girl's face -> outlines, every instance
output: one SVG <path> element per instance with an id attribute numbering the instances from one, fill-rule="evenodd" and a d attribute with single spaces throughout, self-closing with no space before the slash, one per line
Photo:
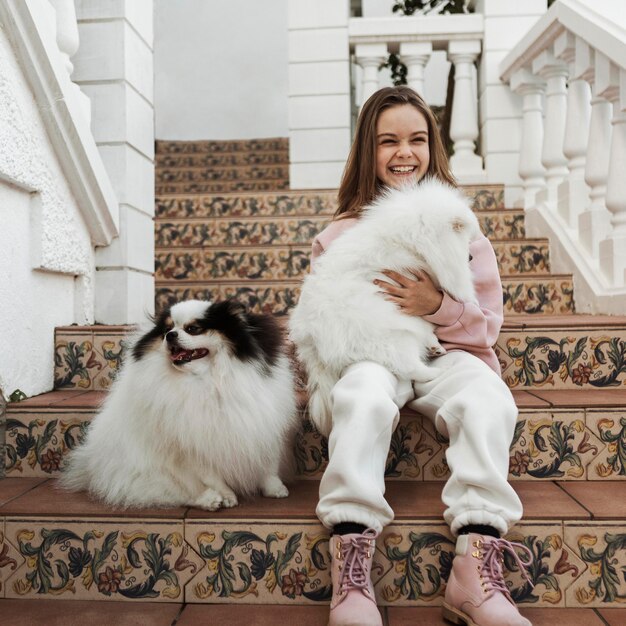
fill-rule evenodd
<path id="1" fill-rule="evenodd" d="M 425 116 L 411 104 L 395 105 L 385 110 L 378 117 L 376 128 L 376 176 L 385 185 L 396 189 L 410 181 L 419 181 L 427 172 L 430 160 L 428 134 L 428 125 Z"/>

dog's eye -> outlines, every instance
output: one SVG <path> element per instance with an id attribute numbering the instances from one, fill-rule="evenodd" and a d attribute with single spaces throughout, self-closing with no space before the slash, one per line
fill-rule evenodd
<path id="1" fill-rule="evenodd" d="M 185 329 L 188 334 L 195 335 L 199 334 L 202 332 L 202 328 L 199 326 L 195 325 L 191 324 L 193 325 L 188 325 Z"/>

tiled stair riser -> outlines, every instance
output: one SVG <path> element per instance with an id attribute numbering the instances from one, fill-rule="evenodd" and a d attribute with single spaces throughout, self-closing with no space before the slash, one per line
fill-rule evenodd
<path id="1" fill-rule="evenodd" d="M 212 154 L 208 153 L 202 154 L 185 153 L 175 154 L 156 154 L 156 160 L 157 172 L 160 168 L 205 167 L 216 167 L 264 165 L 277 165 L 288 164 L 289 160 L 288 151 L 261 151 L 246 153 L 222 153 Z"/>
<path id="2" fill-rule="evenodd" d="M 261 151 L 287 151 L 289 146 L 289 140 L 286 138 L 269 138 L 267 139 L 235 140 L 227 141 L 218 140 L 194 141 L 176 141 L 158 140 L 156 143 L 156 154 L 162 154 L 229 153 L 245 153 Z"/>
<path id="3" fill-rule="evenodd" d="M 626 480 L 626 412 L 608 409 L 566 410 L 521 409 L 510 451 L 510 480 Z M 49 477 L 59 475 L 68 453 L 82 440 L 96 409 L 68 410 L 22 409 L 17 405 L 9 413 L 5 459 L 7 477 Z M 436 432 L 431 422 L 410 411 L 405 411 L 393 435 L 387 462 L 386 476 L 388 480 L 430 481 L 448 479 L 449 472 L 445 459 L 447 440 Z M 303 420 L 303 429 L 297 438 L 294 450 L 298 477 L 319 480 L 326 465 L 328 443 L 313 428 L 307 420 Z"/>
<path id="4" fill-rule="evenodd" d="M 192 219 L 173 221 L 159 219 L 156 225 L 155 247 L 213 246 L 211 247 L 237 245 L 242 246 L 279 244 L 310 244 L 315 236 L 331 221 L 327 216 L 310 216 L 308 217 L 252 218 L 230 218 Z M 524 213 L 488 212 L 478 214 L 482 232 L 491 239 L 510 240 L 524 239 Z"/>
<path id="5" fill-rule="evenodd" d="M 163 282 L 157 283 L 156 296 L 156 306 L 159 311 L 173 301 L 197 299 L 219 300 L 232 297 L 238 298 L 255 312 L 271 312 L 284 315 L 296 304 L 300 290 L 300 282 L 265 282 L 255 283 L 247 281 L 224 283 L 211 281 L 210 286 L 205 283 L 189 283 Z M 505 316 L 513 316 L 527 314 L 568 314 L 574 312 L 573 285 L 571 277 L 565 276 L 553 276 L 534 280 L 530 277 L 502 279 Z"/>
<path id="6" fill-rule="evenodd" d="M 0 552 L 5 557 L 0 566 L 0 597 L 17 598 L 175 601 L 221 603 L 287 604 L 328 603 L 330 595 L 328 536 L 323 527 L 309 519 L 275 523 L 218 518 L 193 520 L 18 518 L 0 518 Z M 541 521 L 517 524 L 506 537 L 527 544 L 536 558 L 531 573 L 532 589 L 515 570 L 506 579 L 518 604 L 543 607 L 560 606 L 617 606 L 616 597 L 624 592 L 618 577 L 612 577 L 626 557 L 626 527 L 610 523 Z M 377 541 L 372 575 L 379 604 L 397 606 L 440 605 L 455 546 L 445 524 L 418 520 L 392 522 Z"/>
<path id="7" fill-rule="evenodd" d="M 230 181 L 167 183 L 156 183 L 155 190 L 155 194 L 205 194 L 228 193 L 238 191 L 242 192 L 286 190 L 290 187 L 288 179 L 265 180 L 265 179 L 252 180 Z"/>
<path id="8" fill-rule="evenodd" d="M 205 167 L 186 167 L 165 169 L 157 167 L 156 178 L 157 185 L 161 183 L 176 183 L 222 181 L 245 181 L 262 180 L 266 181 L 279 180 L 288 180 L 289 170 L 289 165 L 260 165 L 256 165 Z"/>
<path id="9" fill-rule="evenodd" d="M 511 389 L 609 389 L 626 384 L 626 364 L 621 357 L 626 350 L 626 327 L 611 328 L 529 329 L 507 327 L 502 330 L 496 345 L 496 351 L 502 367 L 503 377 Z M 98 334 L 81 327 L 73 329 L 67 327 L 59 330 L 56 338 L 55 363 L 55 388 L 108 389 L 121 362 L 123 333 Z"/>
<path id="10" fill-rule="evenodd" d="M 193 217 L 200 218 L 229 216 L 234 217 L 297 215 L 333 215 L 336 209 L 336 191 L 319 191 L 303 193 L 298 191 L 288 191 L 284 193 L 264 193 L 240 195 L 233 193 L 228 193 L 222 196 L 213 196 L 199 197 L 193 194 L 186 197 L 156 197 L 156 216 L 160 218 L 176 218 Z M 476 211 L 487 211 L 491 212 L 504 209 L 504 192 L 501 187 L 466 187 L 464 190 L 471 202 L 472 208 Z"/>
<path id="11" fill-rule="evenodd" d="M 270 280 L 274 281 L 302 279 L 309 273 L 311 247 L 307 245 L 276 246 L 278 245 L 225 248 L 201 248 L 157 249 L 155 253 L 155 277 L 157 281 L 172 280 L 206 281 L 213 280 Z M 549 273 L 549 246 L 547 242 L 538 241 L 520 242 L 505 241 L 493 243 L 500 273 L 507 276 L 531 275 L 535 276 Z"/>

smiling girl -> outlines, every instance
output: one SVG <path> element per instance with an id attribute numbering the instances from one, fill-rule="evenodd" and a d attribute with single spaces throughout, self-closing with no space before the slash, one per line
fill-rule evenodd
<path id="1" fill-rule="evenodd" d="M 511 393 L 500 377 L 500 367 L 493 347 L 503 322 L 502 289 L 495 255 L 489 241 L 482 235 L 470 244 L 470 262 L 478 304 L 456 301 L 436 288 L 428 274 L 408 269 L 406 274 L 383 270 L 388 280 L 376 280 L 383 296 L 396 304 L 406 315 L 420 316 L 436 325 L 436 335 L 447 353 L 431 361 L 443 371 L 438 377 L 425 383 L 399 379 L 377 362 L 359 362 L 348 367 L 331 392 L 332 428 L 329 438 L 329 463 L 321 481 L 317 516 L 331 532 L 330 549 L 333 590 L 329 626 L 382 626 L 370 576 L 376 536 L 393 520 L 393 512 L 385 498 L 384 471 L 392 433 L 398 422 L 400 408 L 407 405 L 431 420 L 450 442 L 445 456 L 451 473 L 443 491 L 444 517 L 456 539 L 456 554 L 445 594 L 443 616 L 451 622 L 471 626 L 530 626 L 530 622 L 520 615 L 503 580 L 502 555 L 506 551 L 522 571 L 528 563 L 521 561 L 511 543 L 500 538 L 522 515 L 521 501 L 507 481 L 510 446 L 518 413 Z M 385 187 L 400 188 L 406 182 L 420 182 L 426 175 L 455 186 L 432 110 L 409 87 L 389 87 L 374 93 L 363 107 L 338 195 L 338 208 L 332 222 L 313 242 L 312 266 L 336 238 L 355 224 L 363 208 L 377 198 Z M 531 559 L 528 549 L 515 545 Z"/>

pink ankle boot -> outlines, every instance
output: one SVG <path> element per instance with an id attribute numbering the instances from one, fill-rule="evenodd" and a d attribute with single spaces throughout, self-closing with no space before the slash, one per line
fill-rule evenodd
<path id="1" fill-rule="evenodd" d="M 333 593 L 330 608 L 329 626 L 382 626 L 382 619 L 377 607 L 371 580 L 371 569 L 377 533 L 369 528 L 362 534 L 333 535 L 330 540 L 331 570 Z"/>
<path id="2" fill-rule="evenodd" d="M 531 622 L 521 616 L 510 594 L 503 577 L 503 554 L 505 550 L 514 559 L 525 578 L 530 582 L 525 570 L 532 562 L 532 553 L 526 547 L 519 544 L 514 544 L 502 539 L 472 533 L 459 536 L 456 545 L 456 555 L 453 561 L 452 569 L 445 593 L 443 608 L 443 618 L 454 624 L 472 626 L 532 626 Z M 513 548 L 521 549 L 528 557 L 528 561 L 523 561 Z"/>

